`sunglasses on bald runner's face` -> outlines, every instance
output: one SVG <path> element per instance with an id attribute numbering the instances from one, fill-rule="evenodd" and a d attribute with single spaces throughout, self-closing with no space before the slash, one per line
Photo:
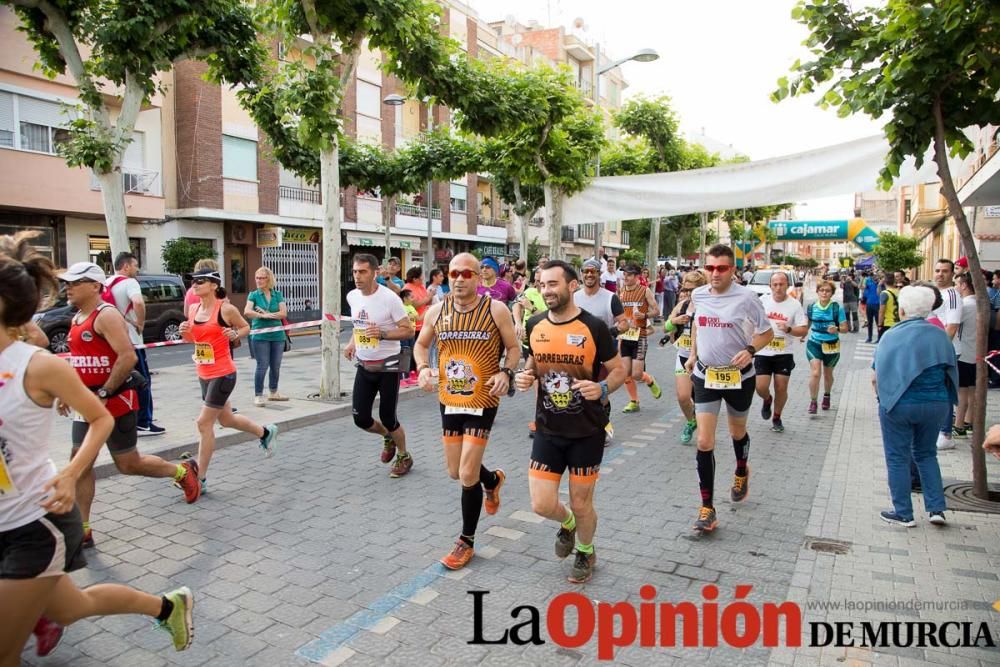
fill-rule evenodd
<path id="1" fill-rule="evenodd" d="M 448 275 L 452 279 L 456 279 L 460 277 L 467 280 L 472 278 L 473 276 L 477 275 L 475 271 L 468 269 L 462 270 L 450 270 Z"/>
<path id="2" fill-rule="evenodd" d="M 705 265 L 705 271 L 711 273 L 724 273 L 733 268 L 732 265 Z"/>

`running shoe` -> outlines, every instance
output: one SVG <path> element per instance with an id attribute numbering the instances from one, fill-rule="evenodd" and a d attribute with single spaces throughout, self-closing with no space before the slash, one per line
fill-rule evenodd
<path id="1" fill-rule="evenodd" d="M 917 523 L 912 519 L 907 520 L 893 511 L 882 510 L 879 515 L 882 520 L 890 524 L 908 527 L 914 527 Z"/>
<path id="2" fill-rule="evenodd" d="M 38 620 L 32 632 L 36 639 L 36 655 L 40 657 L 45 657 L 52 653 L 59 644 L 64 634 L 65 628 L 42 615 Z"/>
<path id="3" fill-rule="evenodd" d="M 581 584 L 587 583 L 592 578 L 594 569 L 596 565 L 596 553 L 585 554 L 576 550 L 576 557 L 570 575 L 566 578 L 570 583 Z"/>
<path id="4" fill-rule="evenodd" d="M 200 479 L 201 489 L 201 495 L 207 495 L 209 491 L 208 489 L 207 482 L 207 478 L 202 478 Z"/>
<path id="5" fill-rule="evenodd" d="M 174 606 L 167 620 L 155 622 L 157 627 L 171 635 L 175 651 L 183 651 L 189 647 L 193 639 L 193 618 L 192 614 L 194 603 L 193 595 L 188 587 L 182 587 L 164 595 Z"/>
<path id="6" fill-rule="evenodd" d="M 813 415 L 817 414 L 818 410 L 818 404 L 816 400 L 811 400 L 809 406 L 808 410 L 808 414 L 812 414 Z"/>
<path id="7" fill-rule="evenodd" d="M 387 463 L 391 462 L 396 452 L 396 445 L 391 435 L 387 434 L 383 436 L 383 449 L 380 456 L 380 461 L 383 463 Z"/>
<path id="8" fill-rule="evenodd" d="M 93 534 L 92 529 L 88 528 L 84 533 L 82 544 L 82 548 L 86 549 L 90 549 L 95 547 L 95 542 L 93 538 Z"/>
<path id="9" fill-rule="evenodd" d="M 410 454 L 406 453 L 407 454 L 398 454 L 390 470 L 389 477 L 392 478 L 398 478 L 407 474 L 411 469 L 413 465 L 413 460 Z"/>
<path id="10" fill-rule="evenodd" d="M 504 483 L 506 475 L 503 470 L 498 468 L 495 471 L 498 481 L 496 486 L 492 489 L 486 489 L 484 486 L 484 508 L 487 514 L 492 515 L 496 515 L 500 507 L 500 490 Z"/>
<path id="11" fill-rule="evenodd" d="M 137 433 L 137 437 L 142 437 L 162 435 L 166 432 L 166 429 L 155 424 L 146 425 L 140 425 L 136 427 Z"/>
<path id="12" fill-rule="evenodd" d="M 256 407 L 263 407 L 267 404 L 264 396 L 260 395 L 255 395 L 253 401 L 253 405 Z"/>
<path id="13" fill-rule="evenodd" d="M 289 400 L 289 397 L 279 393 L 278 391 L 274 391 L 269 393 L 268 400 L 270 401 L 283 402 Z"/>
<path id="14" fill-rule="evenodd" d="M 694 420 L 686 422 L 682 433 L 680 439 L 681 444 L 685 445 L 689 445 L 692 443 L 693 437 L 697 427 L 697 422 Z"/>
<path id="15" fill-rule="evenodd" d="M 622 413 L 625 414 L 636 413 L 640 411 L 640 407 L 638 401 L 629 401 L 629 403 L 623 408 Z"/>
<path id="16" fill-rule="evenodd" d="M 575 544 L 576 529 L 569 530 L 561 526 L 557 533 L 555 545 L 555 555 L 561 559 L 565 558 L 573 551 Z"/>
<path id="17" fill-rule="evenodd" d="M 713 507 L 708 507 L 702 506 L 699 511 L 699 516 L 693 526 L 694 530 L 701 532 L 711 532 L 717 527 L 718 521 L 716 511 Z"/>
<path id="18" fill-rule="evenodd" d="M 969 436 L 969 431 L 965 428 L 960 428 L 956 426 L 952 428 L 952 437 L 960 437 L 964 438 Z"/>
<path id="19" fill-rule="evenodd" d="M 731 498 L 732 502 L 742 502 L 748 496 L 750 469 L 747 465 L 746 475 L 742 475 L 734 474 L 733 483 L 731 490 Z"/>
<path id="20" fill-rule="evenodd" d="M 274 424 L 267 424 L 263 427 L 265 432 L 259 443 L 260 448 L 264 451 L 266 457 L 271 457 L 276 449 L 276 438 L 278 434 L 278 427 Z"/>
<path id="21" fill-rule="evenodd" d="M 175 483 L 184 493 L 185 499 L 188 504 L 192 504 L 198 500 L 201 494 L 202 488 L 201 482 L 198 475 L 198 466 L 196 461 L 192 459 L 188 459 L 180 464 L 184 469 L 184 475 Z"/>
<path id="22" fill-rule="evenodd" d="M 470 561 L 474 554 L 474 548 L 461 539 L 458 539 L 450 553 L 443 557 L 440 561 L 443 566 L 450 570 L 457 570 L 462 568 Z"/>
<path id="23" fill-rule="evenodd" d="M 605 447 L 610 446 L 612 440 L 614 436 L 614 427 L 610 421 L 605 427 L 605 434 L 606 432 L 605 441 Z"/>
<path id="24" fill-rule="evenodd" d="M 829 410 L 831 407 L 831 397 L 829 394 L 825 394 L 822 399 L 822 402 L 821 406 L 823 410 Z"/>
<path id="25" fill-rule="evenodd" d="M 784 433 L 785 429 L 781 420 L 782 419 L 774 419 L 772 422 L 772 426 L 771 431 L 778 433 Z"/>
<path id="26" fill-rule="evenodd" d="M 953 439 L 950 435 L 946 435 L 942 433 L 939 433 L 936 445 L 938 451 L 952 450 L 955 449 L 955 443 Z"/>
<path id="27" fill-rule="evenodd" d="M 929 522 L 936 525 L 946 525 L 946 520 L 944 512 L 929 512 Z"/>
<path id="28" fill-rule="evenodd" d="M 655 378 L 650 376 L 652 381 L 647 385 L 649 388 L 654 399 L 660 399 L 662 395 L 662 391 L 660 387 L 656 382 Z"/>
<path id="29" fill-rule="evenodd" d="M 772 408 L 773 398 L 769 397 L 763 401 L 761 412 L 761 416 L 763 420 L 767 420 L 771 419 L 772 413 Z"/>

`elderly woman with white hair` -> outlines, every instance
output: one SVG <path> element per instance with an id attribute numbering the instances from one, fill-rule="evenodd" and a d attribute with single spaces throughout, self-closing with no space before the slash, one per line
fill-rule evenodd
<path id="1" fill-rule="evenodd" d="M 925 505 L 931 524 L 945 524 L 945 502 L 936 445 L 937 433 L 951 406 L 957 399 L 958 376 L 954 349 L 946 333 L 926 320 L 935 302 L 934 290 L 921 286 L 908 286 L 900 290 L 898 304 L 901 321 L 885 333 L 875 351 L 873 384 L 879 401 L 879 414 L 893 510 L 882 511 L 879 516 L 887 523 L 909 527 L 915 526 L 911 495 L 910 461 L 914 462 L 919 473 Z"/>

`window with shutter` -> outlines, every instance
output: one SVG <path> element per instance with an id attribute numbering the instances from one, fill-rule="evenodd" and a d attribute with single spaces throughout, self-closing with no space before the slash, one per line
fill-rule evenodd
<path id="1" fill-rule="evenodd" d="M 0 90 L 0 146 L 5 147 L 14 147 L 14 94 Z"/>
<path id="2" fill-rule="evenodd" d="M 223 151 L 223 177 L 249 181 L 257 181 L 257 141 L 230 136 L 222 135 Z"/>

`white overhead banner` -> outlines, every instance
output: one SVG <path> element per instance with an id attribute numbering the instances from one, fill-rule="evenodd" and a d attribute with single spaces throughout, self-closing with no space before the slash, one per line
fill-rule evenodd
<path id="1" fill-rule="evenodd" d="M 877 179 L 889 147 L 883 136 L 874 136 L 837 145 L 769 159 L 696 170 L 641 175 L 595 178 L 587 189 L 567 199 L 563 206 L 563 224 L 569 226 L 587 223 L 649 218 L 796 202 L 803 200 L 872 190 L 876 188 Z M 907 184 L 937 181 L 936 168 L 929 153 L 922 168 L 917 172 L 912 159 L 903 165 L 897 184 Z M 955 160 L 952 165 L 954 170 L 960 168 L 961 161 Z"/>

